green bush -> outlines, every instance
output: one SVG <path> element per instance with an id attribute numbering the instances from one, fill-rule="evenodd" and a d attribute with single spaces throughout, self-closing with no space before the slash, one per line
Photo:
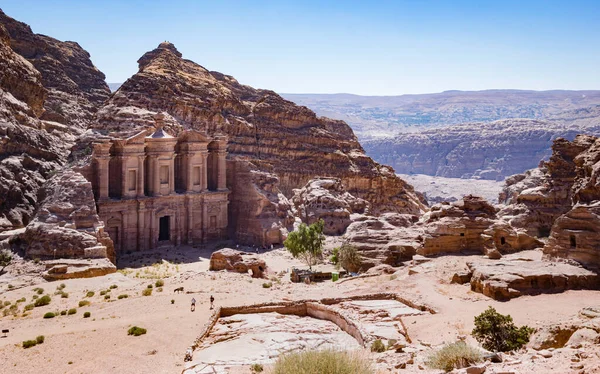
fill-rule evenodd
<path id="1" fill-rule="evenodd" d="M 129 329 L 128 330 L 128 335 L 140 336 L 141 335 L 146 334 L 147 330 L 145 328 L 137 327 L 139 326 L 134 326 Z"/>
<path id="2" fill-rule="evenodd" d="M 5 301 L 3 305 L 6 307 L 7 306 L 11 305 L 11 302 L 9 301 Z"/>
<path id="3" fill-rule="evenodd" d="M 83 318 L 89 318 L 91 315 L 92 314 L 88 311 L 86 311 L 83 316 Z"/>
<path id="4" fill-rule="evenodd" d="M 80 302 L 79 300 L 78 306 L 81 307 L 87 306 L 90 305 L 90 301 L 86 300 L 81 300 Z"/>
<path id="5" fill-rule="evenodd" d="M 34 288 L 33 291 L 34 291 L 39 295 L 40 295 L 44 293 L 44 289 L 42 288 Z"/>
<path id="6" fill-rule="evenodd" d="M 102 290 L 101 292 L 100 290 L 100 295 L 102 296 L 106 295 L 107 291 L 106 290 Z"/>
<path id="7" fill-rule="evenodd" d="M 330 260 L 334 265 L 338 265 L 339 261 L 339 256 L 338 258 L 339 252 L 339 247 L 334 247 L 332 251 L 332 255 L 330 256 Z"/>
<path id="8" fill-rule="evenodd" d="M 108 294 L 107 293 L 104 297 L 105 300 L 109 300 L 111 296 Z"/>
<path id="9" fill-rule="evenodd" d="M 52 318 L 53 318 L 57 315 L 55 313 L 51 312 L 46 312 L 48 313 L 44 314 L 43 318 L 47 319 Z"/>
<path id="10" fill-rule="evenodd" d="M 379 352 L 377 353 L 385 352 L 386 350 L 386 348 L 383 342 L 379 339 L 376 340 L 371 343 L 371 352 Z"/>
<path id="11" fill-rule="evenodd" d="M 155 284 L 156 287 L 163 287 L 164 285 L 164 280 L 160 279 L 156 281 Z"/>
<path id="12" fill-rule="evenodd" d="M 45 339 L 45 336 L 41 335 L 36 337 L 36 342 L 37 344 L 41 344 L 44 343 Z"/>
<path id="13" fill-rule="evenodd" d="M 150 296 L 152 294 L 152 290 L 151 288 L 147 288 L 143 290 L 142 293 L 143 296 Z"/>
<path id="14" fill-rule="evenodd" d="M 35 303 L 34 301 L 34 306 L 37 307 L 44 306 L 50 304 L 51 300 L 50 296 L 49 295 L 45 295 L 40 298 L 36 299 Z"/>
<path id="15" fill-rule="evenodd" d="M 347 244 L 343 244 L 339 249 L 337 256 L 339 264 L 343 269 L 349 272 L 358 272 L 362 264 L 362 259 L 357 248 L 354 246 Z"/>
<path id="16" fill-rule="evenodd" d="M 27 311 L 33 310 L 35 306 L 34 304 L 27 304 L 29 305 L 25 305 L 24 310 Z"/>
<path id="17" fill-rule="evenodd" d="M 252 373 L 260 373 L 264 371 L 263 365 L 259 364 L 252 364 L 250 368 Z"/>
<path id="18" fill-rule="evenodd" d="M 174 304 L 175 302 L 175 300 L 173 299 L 171 299 L 171 304 Z"/>
<path id="19" fill-rule="evenodd" d="M 115 289 L 119 286 L 116 285 L 112 285 L 108 288 L 111 289 Z"/>
<path id="20" fill-rule="evenodd" d="M 15 302 L 18 303 L 24 302 L 27 300 L 25 299 L 27 298 L 23 297 L 19 299 Z"/>
<path id="21" fill-rule="evenodd" d="M 118 299 L 121 299 L 128 298 L 128 295 L 126 294 L 122 294 L 118 296 Z"/>
<path id="22" fill-rule="evenodd" d="M 93 297 L 95 294 L 95 292 L 93 291 L 89 291 L 86 293 L 86 297 Z"/>
<path id="23" fill-rule="evenodd" d="M 67 287 L 66 286 L 64 283 L 61 283 L 57 288 L 61 290 L 62 290 Z"/>
<path id="24" fill-rule="evenodd" d="M 69 294 L 65 292 L 63 292 L 59 295 L 61 295 L 61 298 L 68 298 L 69 296 Z"/>
<path id="25" fill-rule="evenodd" d="M 524 326 L 517 328 L 514 324 L 511 316 L 498 313 L 491 305 L 486 311 L 475 317 L 474 323 L 475 327 L 472 332 L 472 336 L 487 350 L 497 352 L 506 352 L 515 350 L 520 348 L 529 342 L 529 338 L 534 330 L 528 326 Z"/>
<path id="26" fill-rule="evenodd" d="M 60 313 L 61 316 L 67 315 L 67 310 L 62 310 Z"/>
<path id="27" fill-rule="evenodd" d="M 427 357 L 425 364 L 429 367 L 433 369 L 443 370 L 447 372 L 456 369 L 465 368 L 473 365 L 481 361 L 483 357 L 481 352 L 477 348 L 473 347 L 462 341 L 458 341 L 444 346 Z"/>
<path id="28" fill-rule="evenodd" d="M 151 285 L 150 283 L 148 286 L 147 284 L 147 289 L 152 289 L 153 287 L 152 283 Z"/>
<path id="29" fill-rule="evenodd" d="M 23 341 L 22 343 L 23 349 L 24 347 L 26 349 L 34 346 L 38 343 L 34 340 L 26 340 L 28 341 Z"/>
<path id="30" fill-rule="evenodd" d="M 330 350 L 321 350 L 317 351 L 303 351 L 281 355 L 275 363 L 272 372 L 274 374 L 345 374 L 349 373 L 366 374 L 372 374 L 374 372 L 368 359 L 360 356 L 355 352 L 338 351 Z"/>
<path id="31" fill-rule="evenodd" d="M 272 282 L 265 282 L 267 283 L 263 283 L 262 286 L 264 288 L 271 288 L 272 286 Z"/>
<path id="32" fill-rule="evenodd" d="M 67 313 L 68 315 L 72 315 L 77 313 L 77 309 L 76 308 L 73 308 L 69 309 Z"/>

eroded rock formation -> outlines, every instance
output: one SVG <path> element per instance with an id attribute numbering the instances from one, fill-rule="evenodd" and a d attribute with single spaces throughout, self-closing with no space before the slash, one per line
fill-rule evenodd
<path id="1" fill-rule="evenodd" d="M 425 207 L 422 199 L 411 187 L 396 176 L 392 169 L 378 164 L 365 155 L 351 129 L 344 122 L 318 117 L 308 108 L 295 105 L 271 91 L 255 89 L 238 83 L 233 77 L 210 71 L 191 61 L 185 60 L 172 44 L 165 42 L 139 59 L 139 72 L 127 80 L 98 112 L 95 127 L 98 131 L 108 134 L 132 134 L 152 125 L 151 117 L 153 113 L 165 111 L 174 117 L 182 127 L 204 131 L 211 135 L 222 132 L 229 136 L 229 163 L 243 162 L 242 166 L 227 166 L 232 170 L 246 169 L 247 173 L 257 172 L 269 174 L 254 175 L 248 174 L 246 178 L 228 178 L 231 191 L 230 215 L 234 217 L 231 229 L 239 241 L 265 245 L 281 242 L 286 219 L 279 209 L 289 203 L 280 196 L 291 196 L 293 188 L 299 188 L 317 175 L 338 177 L 349 192 L 371 204 L 373 214 L 388 212 L 420 214 Z M 275 177 L 279 183 L 263 183 Z M 241 197 L 236 194 L 244 194 L 247 189 L 248 197 Z M 257 179 L 260 185 L 251 185 Z"/>
<path id="2" fill-rule="evenodd" d="M 267 269 L 265 261 L 258 258 L 250 253 L 245 252 L 229 248 L 226 248 L 216 251 L 211 254 L 209 270 L 217 271 L 222 270 L 233 271 L 248 274 L 250 271 L 253 278 L 262 278 Z"/>

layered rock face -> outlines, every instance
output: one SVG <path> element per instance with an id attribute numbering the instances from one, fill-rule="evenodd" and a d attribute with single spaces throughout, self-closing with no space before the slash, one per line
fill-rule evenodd
<path id="1" fill-rule="evenodd" d="M 423 131 L 424 132 L 400 134 L 394 138 L 373 139 L 362 142 L 366 152 L 377 161 L 392 166 L 398 173 L 405 174 L 413 173 L 456 178 L 476 178 L 496 180 L 537 167 L 540 160 L 549 158 L 553 140 L 562 137 L 573 140 L 578 133 L 600 134 L 600 116 L 589 123 L 578 125 L 571 123 L 566 124 L 561 121 L 550 121 L 519 119 L 502 120 L 489 123 L 473 123 Z"/>
<path id="2" fill-rule="evenodd" d="M 393 170 L 376 163 L 366 156 L 351 129 L 344 122 L 317 117 L 309 108 L 297 106 L 271 91 L 255 89 L 238 83 L 233 77 L 210 71 L 184 58 L 171 43 L 164 42 L 156 49 L 145 54 L 139 61 L 139 72 L 126 81 L 97 114 L 96 130 L 108 134 L 132 134 L 151 125 L 152 113 L 165 111 L 174 117 L 182 127 L 205 131 L 209 134 L 226 133 L 230 140 L 228 149 L 230 163 L 244 161 L 249 173 L 256 171 L 270 174 L 279 180 L 266 190 L 248 184 L 254 177 L 242 178 L 228 177 L 228 187 L 232 191 L 230 216 L 237 215 L 232 230 L 240 241 L 263 244 L 280 243 L 282 238 L 276 238 L 286 219 L 279 216 L 280 206 L 288 203 L 278 195 L 291 196 L 293 188 L 298 188 L 316 176 L 332 176 L 340 179 L 350 193 L 371 203 L 373 213 L 394 212 L 419 214 L 426 206 L 410 186 L 395 176 Z M 235 196 L 249 189 L 249 198 Z M 260 222 L 260 229 L 252 223 L 256 221 Z M 237 166 L 227 166 L 234 171 Z"/>
<path id="3" fill-rule="evenodd" d="M 47 36 L 33 33 L 30 27 L 9 17 L 0 10 L 0 22 L 7 31 L 11 46 L 14 51 L 29 61 L 41 76 L 41 82 L 47 91 L 47 96 L 43 104 L 44 113 L 39 113 L 42 119 L 67 125 L 73 128 L 78 132 L 87 128 L 98 106 L 107 99 L 110 94 L 110 90 L 104 80 L 105 76 L 91 62 L 89 53 L 74 42 L 63 42 Z"/>
<path id="4" fill-rule="evenodd" d="M 265 261 L 260 259 L 252 254 L 228 248 L 224 248 L 211 254 L 209 270 L 216 271 L 224 270 L 247 274 L 251 272 L 253 278 L 262 278 L 267 269 Z"/>
<path id="5" fill-rule="evenodd" d="M 321 219 L 325 221 L 324 233 L 328 235 L 342 235 L 351 222 L 351 214 L 361 214 L 368 213 L 369 207 L 369 203 L 363 199 L 357 198 L 347 192 L 340 179 L 336 178 L 321 178 L 309 181 L 303 188 L 294 190 L 294 195 L 292 199 L 295 211 L 295 215 L 307 224 L 311 224 Z"/>

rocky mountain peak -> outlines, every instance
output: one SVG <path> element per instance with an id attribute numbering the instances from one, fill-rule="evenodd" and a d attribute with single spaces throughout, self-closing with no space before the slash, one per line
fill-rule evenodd
<path id="1" fill-rule="evenodd" d="M 167 41 L 164 41 L 158 45 L 158 47 L 151 51 L 147 52 L 137 61 L 140 71 L 149 65 L 154 61 L 161 61 L 162 64 L 171 62 L 178 62 L 182 58 L 182 54 L 178 51 L 174 44 Z"/>

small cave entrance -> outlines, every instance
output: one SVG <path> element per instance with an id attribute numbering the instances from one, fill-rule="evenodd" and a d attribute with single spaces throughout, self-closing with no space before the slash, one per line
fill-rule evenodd
<path id="1" fill-rule="evenodd" d="M 547 237 L 549 237 L 551 231 L 549 227 L 543 226 L 538 229 L 538 237 L 542 238 Z"/>
<path id="2" fill-rule="evenodd" d="M 465 235 L 464 231 L 463 233 L 462 231 L 460 234 L 461 237 L 464 237 Z"/>
<path id="3" fill-rule="evenodd" d="M 571 248 L 575 248 L 577 247 L 577 243 L 575 235 L 570 235 L 570 246 Z"/>
<path id="4" fill-rule="evenodd" d="M 170 240 L 170 217 L 168 216 L 163 216 L 165 217 L 160 217 L 159 222 L 159 241 L 166 241 Z"/>
<path id="5" fill-rule="evenodd" d="M 506 244 L 506 241 L 504 236 L 503 235 L 500 239 L 500 244 L 502 245 Z"/>

